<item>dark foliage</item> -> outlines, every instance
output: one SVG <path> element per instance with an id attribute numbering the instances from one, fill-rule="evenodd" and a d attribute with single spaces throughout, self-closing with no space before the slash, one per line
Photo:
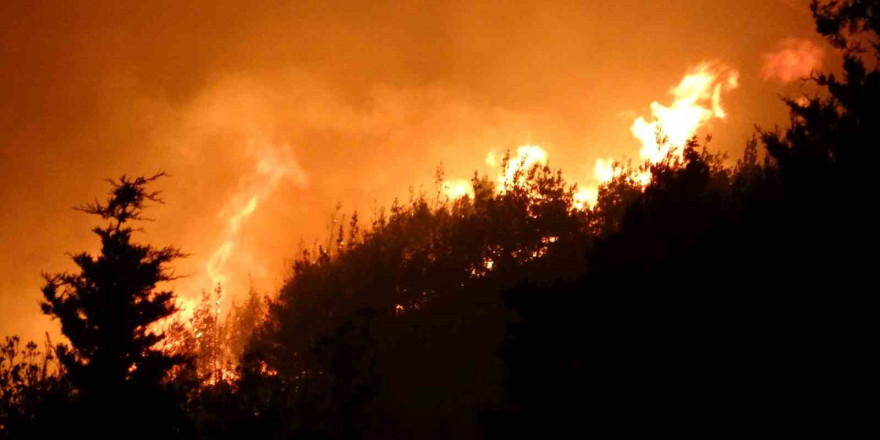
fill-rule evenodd
<path id="1" fill-rule="evenodd" d="M 499 293 L 523 279 L 526 266 L 534 279 L 573 278 L 582 269 L 589 238 L 586 213 L 572 209 L 574 188 L 567 187 L 560 174 L 547 167 L 527 169 L 519 164 L 508 164 L 519 169 L 516 177 L 500 193 L 485 179 L 474 178 L 475 197 L 451 201 L 414 196 L 406 205 L 394 203 L 387 217 L 379 212 L 364 233 L 355 214 L 346 229 L 335 219 L 336 233 L 330 247 L 304 252 L 293 266 L 293 274 L 270 309 L 270 318 L 251 347 L 253 357 L 243 370 L 271 371 L 272 375 L 250 375 L 254 380 L 240 386 L 237 393 L 266 397 L 273 406 L 253 408 L 251 412 L 261 414 L 252 429 L 316 438 L 399 437 L 428 438 L 442 432 L 458 438 L 479 435 L 479 414 L 504 404 L 503 364 L 497 354 L 509 316 Z M 240 398 L 261 405 L 263 400 Z"/>
<path id="2" fill-rule="evenodd" d="M 45 275 L 43 312 L 59 320 L 63 332 L 72 346 L 58 345 L 56 353 L 75 392 L 76 408 L 75 425 L 69 427 L 71 432 L 94 433 L 132 438 L 181 435 L 185 425 L 183 414 L 179 412 L 177 398 L 163 383 L 170 369 L 185 359 L 169 355 L 156 348 L 164 336 L 152 327 L 174 313 L 174 292 L 157 290 L 157 284 L 175 279 L 168 264 L 184 255 L 174 247 L 157 248 L 132 242 L 132 221 L 143 220 L 142 211 L 148 202 L 159 202 L 158 192 L 149 192 L 146 187 L 164 174 L 157 175 L 131 179 L 123 175 L 118 181 L 110 181 L 113 189 L 105 204 L 97 201 L 79 209 L 108 221 L 106 226 L 93 229 L 101 240 L 101 253 L 96 256 L 84 252 L 71 256 L 80 272 Z"/>
<path id="3" fill-rule="evenodd" d="M 43 350 L 39 350 L 36 343 L 30 341 L 22 348 L 18 337 L 6 337 L 4 344 L 0 348 L 0 439 L 15 438 L 48 438 L 58 436 L 64 432 L 64 426 L 71 420 L 65 414 L 69 409 L 71 390 L 62 366 L 58 365 L 57 360 L 53 354 L 54 348 L 47 335 Z"/>
<path id="4" fill-rule="evenodd" d="M 685 148 L 683 162 L 668 161 L 652 167 L 653 181 L 627 205 L 619 224 L 600 234 L 589 254 L 587 271 L 578 281 L 545 288 L 525 283 L 509 293 L 510 303 L 519 313 L 522 322 L 512 327 L 507 340 L 514 410 L 495 424 L 494 436 L 615 430 L 622 434 L 650 432 L 691 433 L 739 432 L 820 433 L 837 435 L 858 429 L 869 417 L 863 402 L 871 337 L 870 295 L 865 287 L 867 264 L 862 252 L 872 234 L 869 182 L 878 144 L 878 70 L 865 68 L 864 54 L 877 55 L 877 1 L 812 6 L 820 32 L 844 51 L 843 76 L 818 74 L 812 79 L 829 93 L 802 103 L 784 100 L 791 110 L 791 127 L 784 131 L 758 133 L 768 155 L 761 164 L 754 142 L 734 169 L 727 170 L 693 141 Z M 853 43 L 859 37 L 873 41 L 873 50 L 859 51 Z"/>

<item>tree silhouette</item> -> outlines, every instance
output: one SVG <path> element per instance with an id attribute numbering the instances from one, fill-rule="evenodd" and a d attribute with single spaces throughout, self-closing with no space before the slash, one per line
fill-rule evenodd
<path id="1" fill-rule="evenodd" d="M 880 126 L 880 73 L 878 69 L 878 1 L 812 2 L 818 30 L 843 52 L 843 75 L 816 73 L 812 77 L 824 93 L 806 100 L 783 99 L 790 111 L 791 125 L 783 130 L 759 131 L 735 167 L 730 168 L 691 139 L 680 162 L 671 157 L 651 167 L 652 182 L 634 195 L 623 184 L 601 189 L 593 225 L 599 225 L 584 274 L 575 282 L 546 287 L 524 282 L 508 293 L 508 302 L 520 317 L 507 334 L 505 354 L 511 373 L 512 412 L 490 430 L 492 438 L 519 435 L 546 436 L 585 429 L 634 433 L 651 432 L 776 432 L 842 435 L 870 416 L 860 397 L 871 376 L 867 350 L 873 343 L 872 295 L 864 289 L 872 261 L 863 257 L 874 229 L 871 204 Z M 759 160 L 758 140 L 767 154 Z"/>
<path id="2" fill-rule="evenodd" d="M 387 216 L 381 211 L 365 229 L 353 218 L 346 231 L 336 226 L 329 247 L 305 252 L 294 263 L 293 272 L 270 308 L 269 319 L 249 349 L 261 357 L 251 370 L 271 371 L 270 378 L 245 374 L 237 398 L 242 402 L 270 403 L 250 410 L 260 414 L 255 432 L 269 425 L 293 435 L 333 438 L 446 437 L 469 438 L 479 436 L 479 414 L 500 404 L 505 370 L 497 354 L 509 316 L 500 293 L 525 277 L 543 281 L 574 276 L 582 269 L 588 237 L 587 215 L 572 208 L 574 188 L 548 166 L 528 167 L 505 160 L 516 176 L 500 191 L 488 178 L 473 179 L 474 196 L 452 200 L 414 195 L 406 203 L 394 202 Z"/>
<path id="3" fill-rule="evenodd" d="M 105 420 L 89 429 L 106 429 L 117 434 L 128 428 L 130 435 L 145 435 L 161 431 L 159 427 L 168 424 L 168 419 L 145 424 L 145 418 L 161 415 L 167 418 L 174 401 L 161 394 L 161 384 L 168 370 L 184 360 L 181 356 L 168 355 L 155 347 L 164 338 L 153 326 L 176 311 L 173 292 L 158 289 L 156 285 L 176 278 L 168 264 L 184 255 L 174 247 L 157 248 L 131 241 L 135 230 L 130 223 L 146 219 L 141 215 L 149 202 L 161 202 L 157 191 L 148 191 L 147 186 L 165 175 L 161 173 L 148 177 L 130 178 L 124 175 L 118 180 L 110 180 L 112 190 L 106 202 L 95 201 L 77 209 L 107 221 L 107 226 L 97 227 L 92 231 L 101 239 L 101 254 L 94 256 L 86 252 L 73 255 L 72 259 L 79 268 L 77 273 L 45 274 L 42 311 L 60 321 L 63 334 L 70 340 L 71 347 L 60 345 L 57 350 L 58 357 L 78 395 L 85 416 L 83 422 L 99 417 Z"/>
<path id="4" fill-rule="evenodd" d="M 28 342 L 23 349 L 17 336 L 7 337 L 0 347 L 0 439 L 33 438 L 51 438 L 63 434 L 64 428 L 70 420 L 64 415 L 70 411 L 71 391 L 62 367 L 57 364 L 52 343 L 47 334 L 42 352 L 35 342 Z"/>

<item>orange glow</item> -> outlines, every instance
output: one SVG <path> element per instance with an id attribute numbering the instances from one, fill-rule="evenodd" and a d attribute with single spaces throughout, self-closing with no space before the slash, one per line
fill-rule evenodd
<path id="1" fill-rule="evenodd" d="M 823 49 L 811 41 L 805 39 L 787 38 L 777 46 L 777 50 L 763 55 L 762 77 L 767 81 L 776 79 L 782 82 L 789 82 L 809 76 L 812 71 L 819 68 L 823 55 Z"/>

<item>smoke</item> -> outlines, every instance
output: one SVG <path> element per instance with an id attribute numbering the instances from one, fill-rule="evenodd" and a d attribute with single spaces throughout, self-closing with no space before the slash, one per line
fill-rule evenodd
<path id="1" fill-rule="evenodd" d="M 820 67 L 823 56 L 823 49 L 809 40 L 790 37 L 779 43 L 775 51 L 762 55 L 763 62 L 761 74 L 765 81 L 777 80 L 785 83 L 808 77 L 812 71 Z"/>
<path id="2" fill-rule="evenodd" d="M 432 173 L 440 163 L 454 175 L 472 175 L 475 163 L 481 169 L 482 151 L 512 144 L 531 128 L 526 116 L 491 105 L 475 95 L 449 87 L 401 88 L 377 85 L 357 101 L 305 71 L 288 70 L 257 75 L 231 75 L 215 78 L 202 93 L 176 111 L 181 124 L 157 131 L 155 143 L 174 146 L 164 154 L 175 167 L 169 172 L 187 177 L 166 190 L 180 209 L 168 217 L 180 219 L 176 226 L 186 241 L 180 246 L 192 253 L 187 270 L 193 275 L 177 284 L 178 293 L 192 297 L 221 283 L 226 297 L 240 295 L 252 286 L 262 290 L 274 290 L 285 275 L 285 261 L 297 255 L 301 245 L 311 246 L 313 241 L 325 240 L 327 216 L 339 203 L 347 213 L 359 209 L 369 221 L 370 206 L 389 204 L 395 197 L 406 195 L 408 186 L 433 188 Z M 454 197 L 472 193 L 468 179 L 447 182 L 445 191 Z"/>

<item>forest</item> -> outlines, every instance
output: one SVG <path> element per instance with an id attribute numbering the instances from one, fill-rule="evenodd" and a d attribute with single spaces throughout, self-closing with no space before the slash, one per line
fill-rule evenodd
<path id="1" fill-rule="evenodd" d="M 165 174 L 111 178 L 109 195 L 76 208 L 94 217 L 100 252 L 71 254 L 77 271 L 45 274 L 40 309 L 59 323 L 66 341 L 27 342 L 7 335 L 0 348 L 0 439 L 116 438 L 217 439 L 451 439 L 669 434 L 855 435 L 870 421 L 874 361 L 869 361 L 875 314 L 868 281 L 872 231 L 870 188 L 880 134 L 880 1 L 857 0 L 811 4 L 817 32 L 837 49 L 843 64 L 833 73 L 816 72 L 809 78 L 822 92 L 805 100 L 782 96 L 791 124 L 779 129 L 758 128 L 737 159 L 716 153 L 709 139 L 692 139 L 655 164 L 616 163 L 614 179 L 600 187 L 596 204 L 578 208 L 575 185 L 551 165 L 529 166 L 508 154 L 502 165 L 513 177 L 501 183 L 474 174 L 471 194 L 457 198 L 417 192 L 366 219 L 356 212 L 338 218 L 325 242 L 298 254 L 281 289 L 268 295 L 253 290 L 221 316 L 216 306 L 224 286 L 204 291 L 198 308 L 185 320 L 176 314 L 176 293 L 162 288 L 177 277 L 173 263 L 187 254 L 176 247 L 139 243 L 136 239 L 154 203 L 168 202 L 154 188 Z"/>

